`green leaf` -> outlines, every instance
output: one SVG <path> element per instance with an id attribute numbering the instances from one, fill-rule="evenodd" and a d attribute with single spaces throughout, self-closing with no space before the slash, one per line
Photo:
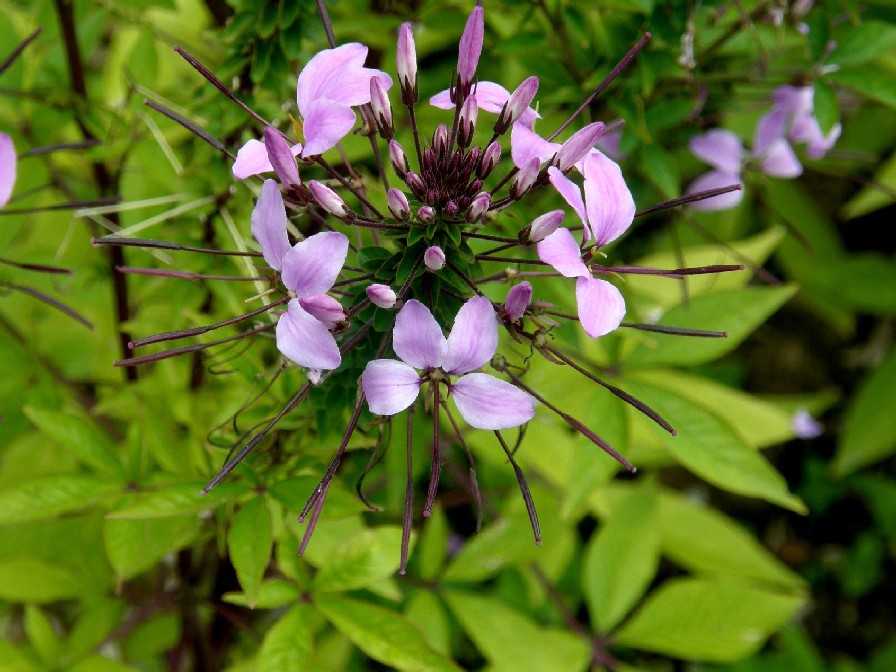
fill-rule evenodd
<path id="1" fill-rule="evenodd" d="M 877 168 L 873 178 L 873 182 L 862 188 L 843 208 L 843 215 L 848 219 L 856 218 L 888 205 L 896 201 L 896 160 L 896 153 L 894 153 Z"/>
<path id="2" fill-rule="evenodd" d="M 331 557 L 324 562 L 314 580 L 311 588 L 317 593 L 328 591 L 345 591 L 372 586 L 391 576 L 397 571 L 400 560 L 401 528 L 396 526 L 385 526 L 372 529 L 367 529 L 347 539 L 333 550 Z"/>
<path id="3" fill-rule="evenodd" d="M 103 435 L 87 420 L 80 416 L 60 411 L 53 411 L 41 408 L 25 406 L 23 412 L 41 433 L 55 443 L 70 450 L 78 460 L 100 472 L 120 479 L 124 479 L 124 472 L 121 464 L 109 448 Z"/>
<path id="4" fill-rule="evenodd" d="M 677 164 L 668 153 L 659 145 L 654 143 L 641 145 L 641 172 L 656 185 L 665 198 L 676 198 L 680 193 L 681 179 Z"/>
<path id="5" fill-rule="evenodd" d="M 568 632 L 545 628 L 519 612 L 510 608 L 497 599 L 446 589 L 443 596 L 453 614 L 477 648 L 489 662 L 494 672 L 518 672 L 522 670 L 544 672 L 572 672 L 586 669 L 590 660 L 590 647 L 586 641 Z"/>
<path id="6" fill-rule="evenodd" d="M 427 643 L 433 650 L 446 656 L 450 656 L 450 644 L 452 637 L 453 629 L 444 605 L 434 592 L 427 589 L 415 591 L 411 597 L 407 600 L 405 608 L 405 618 L 420 630 Z"/>
<path id="7" fill-rule="evenodd" d="M 59 635 L 55 631 L 48 617 L 40 608 L 26 604 L 24 616 L 24 629 L 29 641 L 39 656 L 42 662 L 49 668 L 55 668 L 58 664 L 61 643 Z"/>
<path id="8" fill-rule="evenodd" d="M 24 602 L 38 604 L 81 596 L 91 591 L 92 587 L 83 584 L 63 566 L 47 562 L 31 557 L 0 558 L 0 598 L 16 602 Z"/>
<path id="9" fill-rule="evenodd" d="M 261 583 L 254 602 L 254 608 L 261 608 L 266 609 L 282 607 L 300 601 L 303 592 L 295 583 L 282 579 L 271 579 Z M 222 595 L 223 600 L 232 604 L 245 607 L 249 607 L 249 602 L 245 594 L 241 592 L 229 592 Z"/>
<path id="10" fill-rule="evenodd" d="M 273 540 L 271 518 L 263 497 L 257 496 L 247 501 L 234 516 L 227 538 L 229 553 L 241 587 L 246 596 L 250 608 L 254 608 L 256 598 L 258 594 L 264 573 L 270 560 Z"/>
<path id="11" fill-rule="evenodd" d="M 862 385 L 847 412 L 843 432 L 832 465 L 835 475 L 842 477 L 889 455 L 896 451 L 896 385 L 896 348 L 894 348 L 882 364 Z"/>
<path id="12" fill-rule="evenodd" d="M 896 45 L 896 27 L 888 23 L 865 20 L 844 38 L 838 39 L 837 46 L 826 59 L 830 63 L 842 66 L 861 63 L 877 59 L 891 52 Z"/>
<path id="13" fill-rule="evenodd" d="M 101 644 L 115 628 L 120 625 L 125 608 L 125 601 L 102 597 L 94 597 L 83 603 L 84 607 L 74 624 L 67 640 L 65 654 L 68 660 L 76 660 L 85 656 Z"/>
<path id="14" fill-rule="evenodd" d="M 716 265 L 739 265 L 748 259 L 760 267 L 778 246 L 784 235 L 784 228 L 773 227 L 750 238 L 734 242 L 724 247 L 717 245 L 703 245 L 688 247 L 681 251 L 680 256 L 674 251 L 652 253 L 636 261 L 635 266 L 650 268 L 671 269 L 679 268 L 682 261 L 688 266 L 693 267 Z M 753 277 L 751 270 L 747 268 L 743 271 L 688 276 L 686 280 L 680 281 L 663 277 L 635 274 L 626 276 L 625 287 L 630 291 L 650 299 L 663 307 L 670 307 L 680 303 L 682 294 L 681 282 L 687 282 L 688 296 L 692 299 L 708 292 L 741 287 Z"/>
<path id="15" fill-rule="evenodd" d="M 835 91 L 824 79 L 817 79 L 814 85 L 813 108 L 816 119 L 823 134 L 827 134 L 839 120 L 839 107 Z"/>
<path id="16" fill-rule="evenodd" d="M 67 672 L 136 672 L 138 669 L 99 655 L 92 655 L 67 668 Z"/>
<path id="17" fill-rule="evenodd" d="M 669 580 L 651 596 L 637 613 L 613 638 L 619 644 L 684 659 L 717 662 L 731 662 L 747 656 L 759 649 L 767 637 L 789 620 L 804 603 L 804 598 L 780 594 L 755 587 L 726 582 L 684 578 Z"/>
<path id="18" fill-rule="evenodd" d="M 0 639 L 0 661 L 2 661 L 2 668 L 3 672 L 45 672 L 47 668 L 39 663 L 30 651 L 25 651 L 9 642 Z"/>
<path id="19" fill-rule="evenodd" d="M 767 402 L 706 378 L 689 375 L 674 370 L 660 369 L 634 372 L 630 379 L 643 381 L 681 397 L 708 411 L 729 425 L 743 441 L 755 449 L 779 444 L 793 438 L 792 413 L 782 408 L 780 404 Z"/>
<path id="20" fill-rule="evenodd" d="M 832 73 L 828 77 L 835 83 L 848 87 L 870 99 L 875 100 L 888 106 L 896 108 L 896 78 L 891 68 L 869 64 L 846 68 Z"/>
<path id="21" fill-rule="evenodd" d="M 710 412 L 671 392 L 630 380 L 626 382 L 627 390 L 659 413 L 678 431 L 678 436 L 672 436 L 657 427 L 654 431 L 662 444 L 677 461 L 694 473 L 716 486 L 734 493 L 761 498 L 798 512 L 805 512 L 805 505 L 794 495 L 788 491 L 786 481 L 763 456 L 744 442 L 729 425 Z"/>
<path id="22" fill-rule="evenodd" d="M 591 617 L 598 633 L 608 633 L 618 624 L 644 593 L 654 576 L 658 565 L 660 537 L 657 522 L 657 501 L 655 484 L 648 479 L 643 485 L 633 490 L 594 535 L 584 554 L 582 577 L 583 590 Z"/>
<path id="23" fill-rule="evenodd" d="M 245 482 L 221 483 L 205 496 L 202 492 L 205 482 L 189 482 L 164 486 L 157 490 L 139 493 L 130 498 L 130 504 L 106 515 L 110 519 L 140 519 L 163 518 L 197 514 L 211 510 L 246 493 L 252 485 Z"/>
<path id="24" fill-rule="evenodd" d="M 693 365 L 708 362 L 732 350 L 794 294 L 796 286 L 776 287 L 748 287 L 740 289 L 719 291 L 694 298 L 688 305 L 676 306 L 665 313 L 658 325 L 704 330 L 728 332 L 727 338 L 700 338 L 641 332 L 650 340 L 649 344 L 642 342 L 635 347 L 625 360 L 626 366 Z"/>
<path id="25" fill-rule="evenodd" d="M 478 582 L 495 575 L 507 565 L 516 565 L 526 563 L 538 554 L 539 548 L 533 544 L 529 520 L 520 515 L 509 518 L 502 518 L 486 528 L 463 546 L 444 574 L 443 581 L 450 582 Z"/>
<path id="26" fill-rule="evenodd" d="M 444 511 L 438 501 L 437 501 L 426 524 L 421 531 L 419 540 L 416 546 L 413 558 L 418 563 L 420 577 L 426 580 L 434 580 L 438 577 L 447 556 L 448 540 L 448 526 Z"/>
<path id="27" fill-rule="evenodd" d="M 18 523 L 49 518 L 86 508 L 107 497 L 121 491 L 121 486 L 95 477 L 74 475 L 44 476 L 6 490 L 0 494 L 0 524 Z"/>
<path id="28" fill-rule="evenodd" d="M 200 523 L 194 518 L 164 519 L 108 519 L 103 522 L 103 541 L 107 559 L 115 572 L 117 581 L 121 582 L 132 578 L 152 567 L 166 555 L 188 544 L 195 537 Z"/>
<path id="29" fill-rule="evenodd" d="M 311 609 L 310 605 L 300 604 L 293 607 L 274 624 L 266 633 L 258 654 L 255 668 L 256 672 L 302 672 L 308 669 L 307 664 L 313 649 L 310 625 Z"/>
<path id="30" fill-rule="evenodd" d="M 369 656 L 400 671 L 417 672 L 460 672 L 460 668 L 447 658 L 430 649 L 420 632 L 401 615 L 378 606 L 357 600 L 327 594 L 315 596 L 315 604 L 328 620 Z"/>

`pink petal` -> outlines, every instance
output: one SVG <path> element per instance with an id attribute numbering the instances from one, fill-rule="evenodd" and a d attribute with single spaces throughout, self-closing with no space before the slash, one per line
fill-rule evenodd
<path id="1" fill-rule="evenodd" d="M 319 370 L 331 370 L 337 368 L 341 362 L 341 356 L 335 339 L 326 326 L 304 310 L 297 299 L 289 301 L 287 312 L 280 316 L 276 329 L 277 348 L 288 358 L 301 366 Z"/>
<path id="2" fill-rule="evenodd" d="M 691 194 L 741 183 L 740 174 L 733 174 L 716 171 L 710 171 L 697 178 L 687 189 L 687 194 Z M 742 189 L 687 204 L 691 209 L 702 211 L 715 211 L 733 208 L 741 202 L 744 193 Z"/>
<path id="3" fill-rule="evenodd" d="M 251 216 L 251 230 L 253 235 L 260 244 L 262 253 L 269 266 L 275 270 L 281 270 L 282 260 L 292 248 L 289 242 L 287 234 L 287 218 L 281 193 L 277 181 L 268 179 L 263 184 L 261 193 Z"/>
<path id="4" fill-rule="evenodd" d="M 560 150 L 560 144 L 547 141 L 529 128 L 520 120 L 513 124 L 511 130 L 511 154 L 514 165 L 518 168 L 522 168 L 534 158 L 538 158 L 542 164 L 552 158 Z"/>
<path id="5" fill-rule="evenodd" d="M 774 142 L 767 148 L 765 153 L 761 160 L 760 169 L 767 174 L 777 177 L 788 178 L 793 178 L 799 176 L 802 172 L 802 166 L 789 143 L 786 139 L 781 138 Z"/>
<path id="6" fill-rule="evenodd" d="M 17 159 L 13 142 L 10 136 L 4 133 L 0 133 L 0 207 L 5 206 L 9 202 L 16 179 L 17 165 Z"/>
<path id="7" fill-rule="evenodd" d="M 578 215 L 580 219 L 586 226 L 586 231 L 589 231 L 588 224 L 588 217 L 580 188 L 555 167 L 549 167 L 548 172 L 549 180 L 554 187 Z M 588 237 L 586 232 L 586 242 Z"/>
<path id="8" fill-rule="evenodd" d="M 623 297 L 617 288 L 610 283 L 606 281 L 589 277 L 579 277 L 576 282 L 576 294 L 579 318 L 585 332 L 593 338 L 602 336 L 618 328 L 625 314 L 625 305 Z"/>
<path id="9" fill-rule="evenodd" d="M 266 126 L 264 130 L 264 143 L 270 164 L 285 188 L 302 184 L 295 158 L 289 145 L 281 134 L 271 126 Z"/>
<path id="10" fill-rule="evenodd" d="M 337 232 L 322 232 L 313 235 L 295 245 L 282 260 L 282 279 L 285 286 L 296 294 L 298 299 L 327 292 L 333 285 L 344 263 L 347 254 L 349 242 L 344 234 Z"/>
<path id="11" fill-rule="evenodd" d="M 324 324 L 330 330 L 345 319 L 345 312 L 342 305 L 335 299 L 325 294 L 320 294 L 298 299 L 303 309 L 313 317 Z"/>
<path id="12" fill-rule="evenodd" d="M 539 258 L 551 266 L 565 277 L 590 277 L 591 274 L 581 259 L 581 250 L 569 230 L 565 228 L 559 228 L 536 245 L 536 250 Z"/>
<path id="13" fill-rule="evenodd" d="M 427 307 L 413 299 L 406 302 L 397 315 L 393 332 L 393 348 L 398 357 L 411 366 L 418 369 L 432 369 L 440 366 L 447 350 L 447 342 L 439 325 Z"/>
<path id="14" fill-rule="evenodd" d="M 757 124 L 753 139 L 753 154 L 762 154 L 776 141 L 786 136 L 789 115 L 786 110 L 777 106 L 761 117 Z"/>
<path id="15" fill-rule="evenodd" d="M 274 170 L 269 160 L 267 150 L 263 142 L 252 139 L 240 148 L 233 166 L 232 171 L 235 177 L 242 179 L 266 172 L 273 172 Z M 289 149 L 293 156 L 298 156 L 302 150 L 302 144 L 296 144 Z"/>
<path id="16" fill-rule="evenodd" d="M 332 148 L 350 132 L 356 121 L 356 116 L 353 110 L 343 103 L 328 99 L 320 99 L 309 103 L 303 116 L 303 129 L 305 137 L 305 144 L 301 154 L 303 158 L 318 155 Z"/>
<path id="17" fill-rule="evenodd" d="M 443 110 L 453 109 L 455 105 L 450 98 L 450 90 L 444 90 L 430 98 L 429 104 L 439 109 L 445 109 Z"/>
<path id="18" fill-rule="evenodd" d="M 595 149 L 585 158 L 583 168 L 585 198 L 589 225 L 592 231 L 597 245 L 602 246 L 614 240 L 627 230 L 633 220 L 636 209 L 632 195 L 625 182 L 621 170 L 617 164 Z"/>
<path id="19" fill-rule="evenodd" d="M 459 311 L 447 340 L 447 352 L 441 367 L 448 373 L 457 374 L 466 373 L 482 366 L 494 356 L 498 342 L 498 324 L 493 306 L 488 298 L 476 296 L 468 300 Z"/>
<path id="20" fill-rule="evenodd" d="M 369 410 L 374 414 L 383 415 L 393 415 L 409 407 L 418 396 L 421 383 L 420 376 L 411 366 L 395 360 L 379 359 L 368 362 L 361 377 L 361 386 L 367 400 Z"/>
<path id="21" fill-rule="evenodd" d="M 473 427 L 481 429 L 492 430 L 509 429 L 523 424 L 534 418 L 534 400 L 530 395 L 509 383 L 484 373 L 472 373 L 461 377 L 452 386 L 452 395 L 460 413 L 466 422 Z"/>
<path id="22" fill-rule="evenodd" d="M 689 144 L 691 152 L 698 158 L 721 171 L 731 173 L 739 172 L 742 160 L 743 150 L 743 145 L 739 137 L 730 131 L 718 129 L 714 129 L 706 133 L 691 138 Z"/>
<path id="23" fill-rule="evenodd" d="M 297 104 L 303 118 L 308 116 L 311 105 L 318 100 L 327 99 L 339 102 L 346 106 L 357 106 L 370 101 L 370 79 L 375 76 L 380 77 L 386 89 L 392 86 L 392 80 L 387 74 L 379 70 L 363 67 L 368 51 L 367 47 L 358 43 L 350 43 L 336 48 L 321 51 L 311 59 L 299 75 L 297 86 Z"/>

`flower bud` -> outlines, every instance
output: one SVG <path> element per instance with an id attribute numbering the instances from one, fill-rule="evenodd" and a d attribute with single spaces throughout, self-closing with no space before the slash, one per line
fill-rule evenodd
<path id="1" fill-rule="evenodd" d="M 266 126 L 264 130 L 264 145 L 267 152 L 268 158 L 282 185 L 286 189 L 300 186 L 301 182 L 295 157 L 292 153 L 288 144 L 281 134 L 271 126 Z"/>
<path id="2" fill-rule="evenodd" d="M 370 92 L 371 98 L 370 103 L 379 133 L 383 138 L 387 140 L 391 139 L 394 134 L 393 120 L 391 107 L 385 86 L 379 77 L 373 76 L 370 80 Z"/>
<path id="3" fill-rule="evenodd" d="M 522 244 L 528 244 L 540 242 L 545 238 L 556 231 L 564 217 L 564 210 L 554 210 L 539 216 L 519 233 L 518 238 Z"/>
<path id="4" fill-rule="evenodd" d="M 512 287 L 507 296 L 504 306 L 504 310 L 506 315 L 509 320 L 514 321 L 521 319 L 531 302 L 532 294 L 532 287 L 529 282 L 524 281 L 519 284 Z"/>
<path id="5" fill-rule="evenodd" d="M 431 224 L 435 219 L 436 211 L 430 206 L 422 206 L 418 211 L 418 219 L 422 224 L 427 225 Z"/>
<path id="6" fill-rule="evenodd" d="M 459 210 L 457 203 L 453 200 L 449 200 L 447 204 L 445 205 L 444 210 L 445 214 L 449 216 L 453 216 L 457 214 Z"/>
<path id="7" fill-rule="evenodd" d="M 365 290 L 367 296 L 373 304 L 381 308 L 390 309 L 395 306 L 397 298 L 396 294 L 389 286 L 381 284 L 371 284 Z"/>
<path id="8" fill-rule="evenodd" d="M 414 172 L 408 172 L 405 177 L 405 182 L 419 199 L 426 193 L 426 185 L 421 176 Z"/>
<path id="9" fill-rule="evenodd" d="M 416 104 L 419 98 L 417 63 L 415 45 L 411 23 L 404 23 L 399 29 L 397 44 L 396 65 L 402 97 L 402 103 L 407 106 L 412 106 Z"/>
<path id="10" fill-rule="evenodd" d="M 491 195 L 487 192 L 483 191 L 478 193 L 472 200 L 466 214 L 467 221 L 473 223 L 477 222 L 489 209 Z"/>
<path id="11" fill-rule="evenodd" d="M 432 146 L 437 160 L 441 158 L 447 151 L 449 140 L 449 134 L 447 126 L 444 124 L 439 124 L 433 135 Z"/>
<path id="12" fill-rule="evenodd" d="M 471 94 L 466 99 L 459 112 L 457 140 L 459 147 L 466 148 L 471 144 L 475 130 L 478 113 L 478 108 L 475 94 Z"/>
<path id="13" fill-rule="evenodd" d="M 514 179 L 509 190 L 511 197 L 518 198 L 533 186 L 539 174 L 540 168 L 540 158 L 534 157 L 521 168 Z"/>
<path id="14" fill-rule="evenodd" d="M 343 199 L 330 188 L 319 182 L 311 180 L 308 184 L 316 203 L 325 210 L 336 217 L 343 218 L 351 218 L 354 214 L 347 206 Z"/>
<path id="15" fill-rule="evenodd" d="M 389 140 L 389 155 L 393 168 L 400 179 L 404 179 L 410 169 L 410 166 L 406 155 L 401 145 L 396 140 Z"/>
<path id="16" fill-rule="evenodd" d="M 601 122 L 593 122 L 575 133 L 564 143 L 558 152 L 554 163 L 562 173 L 571 168 L 588 154 L 605 131 L 605 125 Z"/>
<path id="17" fill-rule="evenodd" d="M 497 165 L 500 159 L 502 150 L 499 142 L 495 141 L 488 145 L 483 153 L 481 162 L 477 169 L 477 174 L 481 179 L 485 179 L 494 169 Z"/>
<path id="18" fill-rule="evenodd" d="M 325 294 L 307 296 L 298 300 L 302 308 L 316 319 L 321 322 L 329 329 L 333 329 L 346 319 L 344 308 L 337 300 Z"/>
<path id="19" fill-rule="evenodd" d="M 525 110 L 529 108 L 538 90 L 539 81 L 537 77 L 531 76 L 522 82 L 512 94 L 500 114 L 495 124 L 494 129 L 495 133 L 500 135 L 504 133 L 510 128 L 511 124 L 518 120 Z"/>
<path id="20" fill-rule="evenodd" d="M 433 272 L 441 270 L 445 266 L 446 260 L 446 256 L 440 247 L 436 246 L 430 246 L 424 253 L 424 264 L 426 268 Z"/>
<path id="21" fill-rule="evenodd" d="M 388 207 L 393 216 L 398 220 L 403 221 L 409 217 L 410 209 L 408 201 L 404 193 L 397 189 L 392 188 L 387 191 L 387 201 Z"/>
<path id="22" fill-rule="evenodd" d="M 471 12 L 460 40 L 457 72 L 459 76 L 459 89 L 466 89 L 473 81 L 482 49 L 484 33 L 484 15 L 482 6 L 476 6 Z"/>

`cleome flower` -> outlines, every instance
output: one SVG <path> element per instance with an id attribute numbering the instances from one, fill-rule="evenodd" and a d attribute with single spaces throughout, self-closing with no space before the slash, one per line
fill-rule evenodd
<path id="1" fill-rule="evenodd" d="M 466 302 L 458 313 L 447 340 L 442 334 L 441 328 L 427 307 L 415 300 L 408 301 L 397 315 L 393 332 L 393 347 L 400 360 L 377 359 L 368 363 L 361 378 L 361 385 L 372 413 L 390 416 L 407 409 L 417 398 L 422 385 L 427 381 L 431 384 L 438 400 L 438 385 L 445 383 L 463 418 L 474 428 L 494 430 L 518 427 L 534 417 L 534 401 L 532 397 L 509 383 L 484 373 L 471 373 L 492 359 L 498 346 L 498 322 L 490 300 L 484 297 L 473 297 Z M 452 382 L 451 376 L 461 376 Z"/>

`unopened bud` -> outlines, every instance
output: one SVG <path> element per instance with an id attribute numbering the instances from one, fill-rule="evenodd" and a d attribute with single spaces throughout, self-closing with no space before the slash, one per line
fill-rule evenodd
<path id="1" fill-rule="evenodd" d="M 435 272 L 440 270 L 445 266 L 446 260 L 446 256 L 440 247 L 436 246 L 430 246 L 424 253 L 424 265 L 431 271 Z"/>
<path id="2" fill-rule="evenodd" d="M 457 214 L 459 210 L 459 208 L 456 202 L 450 199 L 446 205 L 445 204 L 444 211 L 448 216 L 453 216 Z"/>
<path id="3" fill-rule="evenodd" d="M 562 173 L 571 168 L 589 153 L 605 130 L 605 125 L 601 122 L 593 122 L 571 136 L 562 146 L 558 152 L 555 161 L 556 166 Z"/>
<path id="4" fill-rule="evenodd" d="M 476 123 L 478 115 L 478 108 L 475 94 L 471 94 L 466 99 L 459 112 L 457 140 L 459 146 L 465 148 L 471 144 L 475 130 Z"/>
<path id="5" fill-rule="evenodd" d="M 519 284 L 514 286 L 508 293 L 504 306 L 504 310 L 506 315 L 509 320 L 514 321 L 521 319 L 531 302 L 532 294 L 532 287 L 529 282 L 524 281 Z"/>
<path id="6" fill-rule="evenodd" d="M 387 191 L 387 202 L 389 210 L 396 219 L 401 221 L 405 220 L 409 217 L 410 211 L 408 200 L 404 193 L 397 189 L 392 188 Z"/>
<path id="7" fill-rule="evenodd" d="M 426 192 L 426 185 L 421 176 L 414 172 L 408 172 L 405 177 L 405 182 L 411 189 L 418 198 L 422 198 Z"/>
<path id="8" fill-rule="evenodd" d="M 473 223 L 477 222 L 489 209 L 491 195 L 487 192 L 483 191 L 478 193 L 472 200 L 466 214 L 467 221 Z"/>
<path id="9" fill-rule="evenodd" d="M 391 106 L 386 89 L 382 81 L 379 77 L 373 76 L 370 80 L 370 92 L 371 98 L 370 103 L 379 133 L 383 138 L 387 140 L 391 139 L 394 134 L 393 120 Z"/>
<path id="10" fill-rule="evenodd" d="M 371 284 L 365 290 L 367 296 L 373 304 L 381 308 L 390 309 L 395 306 L 397 298 L 396 294 L 389 286 L 381 284 Z"/>
<path id="11" fill-rule="evenodd" d="M 432 146 L 437 159 L 440 159 L 447 151 L 449 140 L 449 134 L 447 126 L 444 124 L 439 124 L 433 135 Z"/>
<path id="12" fill-rule="evenodd" d="M 430 206 L 422 206 L 418 211 L 417 217 L 420 222 L 425 225 L 431 224 L 435 219 L 436 213 L 434 209 Z"/>
<path id="13" fill-rule="evenodd" d="M 525 164 L 519 171 L 513 181 L 509 190 L 511 197 L 518 198 L 533 186 L 539 174 L 540 168 L 540 161 L 538 157 L 533 157 L 530 161 Z"/>
<path id="14" fill-rule="evenodd" d="M 481 179 L 485 179 L 494 169 L 497 165 L 500 159 L 502 150 L 499 142 L 495 141 L 488 145 L 483 153 L 481 162 L 477 170 L 477 174 Z"/>
<path id="15" fill-rule="evenodd" d="M 565 214 L 563 210 L 555 210 L 544 214 L 538 217 L 533 221 L 519 233 L 518 238 L 522 244 L 529 244 L 539 242 L 556 231 L 563 219 Z"/>
<path id="16" fill-rule="evenodd" d="M 523 113 L 529 108 L 538 90 L 539 81 L 537 77 L 531 76 L 522 82 L 511 95 L 494 126 L 495 133 L 500 135 L 506 132 L 514 122 L 518 120 Z"/>
<path id="17" fill-rule="evenodd" d="M 264 130 L 264 145 L 271 164 L 284 188 L 288 190 L 301 185 L 301 181 L 295 157 L 292 153 L 288 144 L 281 134 L 271 126 L 266 126 Z"/>
<path id="18" fill-rule="evenodd" d="M 397 42 L 396 65 L 402 97 L 402 103 L 407 106 L 412 106 L 416 104 L 419 98 L 417 65 L 415 45 L 411 23 L 404 23 L 399 29 Z"/>
<path id="19" fill-rule="evenodd" d="M 401 145 L 396 140 L 389 140 L 389 153 L 390 161 L 396 173 L 400 179 L 404 180 L 410 168 L 408 159 Z"/>
<path id="20" fill-rule="evenodd" d="M 476 6 L 471 12 L 459 43 L 459 51 L 457 72 L 459 76 L 459 85 L 460 89 L 466 89 L 473 81 L 483 45 L 484 31 L 484 15 L 482 6 Z"/>
<path id="21" fill-rule="evenodd" d="M 316 203 L 325 210 L 336 217 L 343 218 L 351 218 L 354 214 L 347 206 L 343 199 L 330 188 L 319 182 L 311 180 L 308 184 Z"/>
<path id="22" fill-rule="evenodd" d="M 329 329 L 333 329 L 346 320 L 344 308 L 336 299 L 324 294 L 300 298 L 299 302 L 303 309 L 316 319 L 321 322 Z"/>

